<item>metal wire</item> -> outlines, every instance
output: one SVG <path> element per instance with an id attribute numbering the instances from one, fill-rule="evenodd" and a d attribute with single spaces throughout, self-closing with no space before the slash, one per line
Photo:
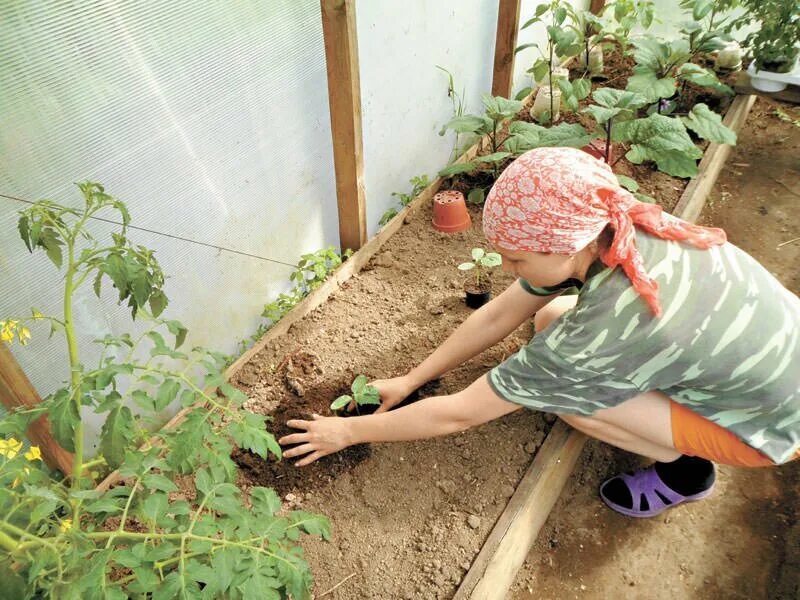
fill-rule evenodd
<path id="1" fill-rule="evenodd" d="M 133 225 L 127 225 L 127 229 L 132 229 L 176 240 L 194 244 L 230 253 L 249 257 L 290 267 L 297 269 L 298 265 L 281 261 L 245 252 L 200 241 Z M 11 200 L 34 206 L 35 202 L 4 194 L 0 193 L 0 198 Z M 100 217 L 91 216 L 90 219 L 115 225 L 122 226 L 122 223 Z"/>

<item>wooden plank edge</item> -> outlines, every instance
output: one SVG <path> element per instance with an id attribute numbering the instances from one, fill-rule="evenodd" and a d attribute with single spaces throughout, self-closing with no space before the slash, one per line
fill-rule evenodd
<path id="1" fill-rule="evenodd" d="M 548 435 L 504 511 L 501 515 L 452 600 L 484 600 L 505 597 L 538 534 L 568 479 L 587 438 L 574 429 L 565 437 L 564 431 L 571 429 L 559 420 Z M 726 145 L 710 144 L 701 160 L 698 175 L 687 187 L 674 211 L 675 216 L 693 221 L 697 218 L 731 148 Z M 723 123 L 738 133 L 755 101 L 755 96 L 738 96 L 726 112 Z M 557 492 L 551 503 L 548 498 L 532 502 L 533 495 L 542 496 L 538 486 L 543 481 Z M 715 170 L 704 188 L 692 183 Z M 699 204 L 692 198 L 695 194 L 703 199 Z M 698 213 L 690 219 L 689 209 Z M 512 536 L 510 542 L 502 542 L 508 536 Z M 718 159 L 712 163 L 713 156 L 723 157 Z M 711 159 L 705 158 L 713 152 Z M 547 451 L 547 456 L 539 459 Z"/>
<path id="2" fill-rule="evenodd" d="M 454 600 L 505 598 L 506 592 L 513 583 L 517 573 L 573 470 L 587 438 L 584 434 L 572 429 L 559 419 L 549 433 L 503 512 L 496 522 L 490 534 L 455 594 Z"/>
<path id="3" fill-rule="evenodd" d="M 699 216 L 710 192 L 718 177 L 733 146 L 724 144 L 710 143 L 700 162 L 698 175 L 689 182 L 673 212 L 677 216 L 685 220 L 694 222 Z M 738 134 L 746 119 L 756 99 L 755 95 L 738 95 L 726 112 L 723 123 Z"/>

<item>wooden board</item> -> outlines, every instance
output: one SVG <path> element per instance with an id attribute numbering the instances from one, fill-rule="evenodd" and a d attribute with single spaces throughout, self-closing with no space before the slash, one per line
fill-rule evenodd
<path id="1" fill-rule="evenodd" d="M 332 139 L 339 219 L 340 245 L 342 249 L 359 250 L 367 239 L 365 192 L 363 182 L 363 149 L 359 69 L 355 14 L 355 0 L 321 0 L 322 21 L 326 59 Z"/>
<path id="2" fill-rule="evenodd" d="M 499 518 L 455 595 L 453 600 L 488 600 L 505 598 L 539 531 L 546 520 L 574 467 L 587 437 L 559 420 L 548 435 L 506 508 Z M 689 183 L 673 213 L 677 216 L 693 222 L 697 219 L 730 151 L 730 146 L 710 144 L 700 162 L 698 176 Z M 722 121 L 738 134 L 755 100 L 755 96 L 736 96 Z"/>
<path id="3" fill-rule="evenodd" d="M 602 12 L 605 6 L 606 2 L 605 0 L 591 0 L 589 9 L 592 14 L 598 15 Z"/>
<path id="4" fill-rule="evenodd" d="M 554 425 L 486 541 L 454 596 L 454 600 L 502 600 L 513 583 L 516 575 L 570 475 L 586 441 L 587 437 L 559 420 Z"/>
<path id="5" fill-rule="evenodd" d="M 785 89 L 779 92 L 763 92 L 752 87 L 751 83 L 751 79 L 749 75 L 746 71 L 739 71 L 736 81 L 733 87 L 738 94 L 745 95 L 759 95 L 773 99 L 792 103 L 796 104 L 800 104 L 800 87 L 796 86 L 790 85 Z"/>
<path id="6" fill-rule="evenodd" d="M 492 95 L 510 98 L 513 90 L 513 77 L 515 53 L 519 26 L 520 10 L 520 0 L 499 0 L 498 17 L 495 48 L 492 87 Z"/>
<path id="7" fill-rule="evenodd" d="M 5 342 L 0 342 L 0 402 L 11 411 L 19 407 L 32 408 L 41 403 L 41 399 L 34 387 L 27 378 Z M 52 468 L 60 470 L 65 475 L 71 474 L 73 466 L 73 455 L 61 447 L 52 436 L 50 424 L 46 417 L 42 416 L 31 424 L 27 431 L 28 438 L 32 444 L 40 448 L 45 463 Z"/>
<path id="8" fill-rule="evenodd" d="M 682 219 L 693 222 L 699 217 L 708 195 L 713 187 L 730 153 L 732 147 L 724 144 L 710 143 L 700 162 L 698 175 L 689 182 L 673 212 Z M 748 115 L 756 99 L 755 95 L 739 95 L 734 99 L 723 120 L 724 124 L 738 134 Z"/>

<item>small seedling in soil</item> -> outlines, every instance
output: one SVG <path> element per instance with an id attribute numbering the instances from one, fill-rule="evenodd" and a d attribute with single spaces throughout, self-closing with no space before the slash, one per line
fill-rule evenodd
<path id="1" fill-rule="evenodd" d="M 492 252 L 486 253 L 484 249 L 480 248 L 473 248 L 471 253 L 473 261 L 459 264 L 458 269 L 464 271 L 473 271 L 474 277 L 464 286 L 467 291 L 484 292 L 488 289 L 490 283 L 488 269 L 498 266 L 503 263 L 500 255 Z"/>
<path id="2" fill-rule="evenodd" d="M 351 403 L 355 402 L 356 410 L 359 406 L 370 405 L 380 405 L 380 394 L 376 388 L 367 384 L 367 377 L 363 375 L 358 375 L 353 382 L 351 386 L 352 395 L 343 395 L 337 398 L 330 406 L 331 410 L 336 411 L 342 409 Z"/>

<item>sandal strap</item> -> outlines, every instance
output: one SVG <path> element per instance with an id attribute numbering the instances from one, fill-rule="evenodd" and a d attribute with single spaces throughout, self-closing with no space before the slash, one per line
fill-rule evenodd
<path id="1" fill-rule="evenodd" d="M 633 503 L 633 510 L 641 512 L 641 500 L 643 494 L 649 505 L 648 511 L 661 510 L 684 501 L 686 497 L 668 487 L 660 478 L 653 465 L 645 469 L 637 471 L 631 475 L 624 473 L 620 476 L 629 489 Z M 662 496 L 669 501 L 669 505 L 662 500 Z"/>

